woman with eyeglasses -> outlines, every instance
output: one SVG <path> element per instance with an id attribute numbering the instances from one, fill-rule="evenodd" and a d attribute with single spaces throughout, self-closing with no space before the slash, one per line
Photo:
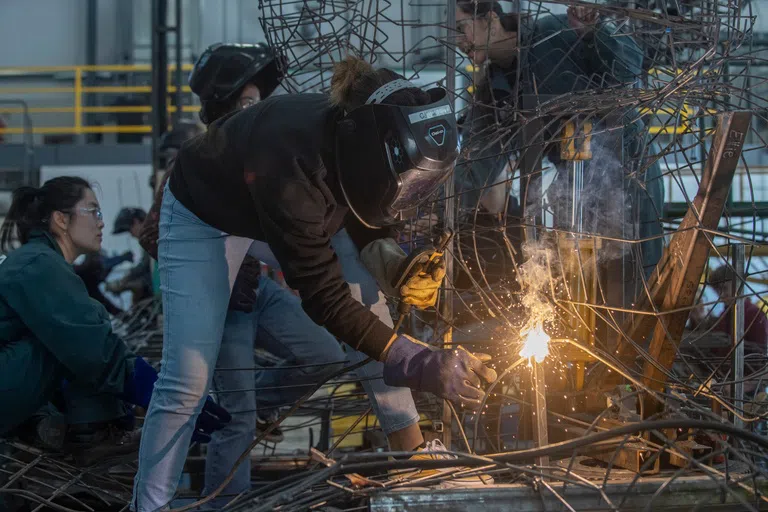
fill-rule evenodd
<path id="1" fill-rule="evenodd" d="M 57 177 L 38 187 L 22 187 L 14 191 L 12 203 L 0 232 L 0 352 L 0 437 L 19 436 L 44 448 L 72 452 L 76 462 L 88 464 L 101 457 L 136 451 L 139 440 L 130 423 L 131 413 L 126 404 L 148 407 L 157 374 L 143 359 L 131 353 L 123 342 L 112 330 L 110 318 L 104 307 L 90 297 L 85 285 L 71 266 L 80 255 L 100 251 L 104 224 L 99 203 L 89 183 L 78 177 Z M 196 428 L 199 439 L 207 438 L 227 420 L 227 413 L 211 402 Z M 14 248 L 14 239 L 18 240 L 20 247 Z"/>

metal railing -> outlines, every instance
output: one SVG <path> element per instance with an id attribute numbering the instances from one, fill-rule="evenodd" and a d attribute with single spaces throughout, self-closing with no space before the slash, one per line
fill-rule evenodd
<path id="1" fill-rule="evenodd" d="M 123 82 L 133 82 L 130 78 L 145 74 L 149 83 L 150 65 L 97 65 L 90 66 L 16 67 L 0 67 L 0 84 L 11 79 L 42 77 L 46 80 L 62 80 L 61 74 L 72 75 L 71 85 L 47 87 L 7 86 L 0 87 L 0 100 L 18 100 L 19 95 L 58 94 L 72 95 L 71 106 L 39 107 L 27 108 L 27 114 L 73 114 L 72 125 L 50 126 L 34 122 L 32 134 L 74 134 L 113 133 L 151 133 L 151 124 L 110 126 L 90 125 L 84 122 L 84 114 L 110 114 L 151 113 L 151 105 L 122 106 L 116 105 L 105 106 L 101 105 L 94 106 L 83 100 L 88 95 L 151 94 L 151 85 L 89 85 L 89 81 L 103 80 L 99 75 L 124 74 Z M 694 125 L 695 109 L 685 104 L 681 108 L 677 106 L 661 106 L 658 110 L 641 109 L 641 113 L 651 119 L 650 133 L 666 135 L 689 133 L 696 129 Z M 170 81 L 176 66 L 168 65 L 168 112 L 173 113 L 178 108 L 170 102 L 177 89 Z M 25 128 L 21 126 L 11 126 L 6 128 L 0 128 L 0 134 L 25 134 Z M 200 110 L 198 105 L 182 105 L 182 112 L 194 113 Z M 678 117 L 677 122 L 668 122 L 658 126 L 659 116 Z M 667 70 L 651 69 L 648 75 L 658 80 Z M 23 113 L 21 108 L 0 108 L 0 114 Z M 182 65 L 182 71 L 191 71 L 192 64 Z M 470 65 L 465 67 L 465 72 L 472 73 L 475 69 Z M 190 88 L 184 85 L 181 92 L 191 94 Z M 472 92 L 471 84 L 467 89 Z"/>
<path id="2" fill-rule="evenodd" d="M 66 81 L 66 85 L 41 87 L 27 86 L 0 86 L 0 100 L 18 100 L 19 96 L 56 95 L 67 95 L 72 99 L 63 106 L 34 106 L 37 102 L 30 98 L 26 101 L 33 106 L 26 107 L 6 108 L 0 105 L 0 114 L 22 114 L 26 116 L 45 114 L 72 114 L 72 123 L 68 125 L 51 125 L 35 122 L 31 130 L 33 134 L 67 134 L 120 133 L 151 133 L 151 124 L 129 125 L 91 125 L 86 122 L 87 114 L 136 114 L 151 113 L 151 105 L 98 105 L 99 101 L 90 101 L 89 95 L 110 96 L 132 94 L 151 94 L 151 85 L 129 85 L 138 80 L 149 82 L 150 65 L 102 65 L 95 66 L 12 67 L 0 68 L 0 83 L 26 79 L 35 82 Z M 23 126 L 10 126 L 0 129 L 0 134 L 24 134 L 29 129 Z M 168 113 L 176 112 L 177 106 L 170 104 L 177 87 L 168 81 Z M 198 105 L 181 105 L 182 112 L 196 113 L 199 109 Z M 126 85 L 103 85 L 105 75 L 110 77 L 110 81 L 121 81 Z M 182 65 L 182 71 L 191 71 L 192 64 Z M 168 76 L 172 78 L 175 65 L 170 65 Z M 191 94 L 190 88 L 184 85 L 181 92 Z"/>

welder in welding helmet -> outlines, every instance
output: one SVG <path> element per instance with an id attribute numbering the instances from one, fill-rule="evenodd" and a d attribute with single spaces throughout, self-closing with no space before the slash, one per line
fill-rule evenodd
<path id="1" fill-rule="evenodd" d="M 458 154 L 455 120 L 442 90 L 426 92 L 388 69 L 375 69 L 364 60 L 350 56 L 336 64 L 331 81 L 331 94 L 278 94 L 211 124 L 206 132 L 180 148 L 164 194 L 162 217 L 169 234 L 159 246 L 159 261 L 178 261 L 162 272 L 164 305 L 178 313 L 165 316 L 163 350 L 176 364 L 164 367 L 167 385 L 156 388 L 147 418 L 140 456 L 135 498 L 138 509 L 159 510 L 173 498 L 187 451 L 188 430 L 210 383 L 220 354 L 233 273 L 247 254 L 282 271 L 288 285 L 299 293 L 303 313 L 286 320 L 287 300 L 271 315 L 261 315 L 258 322 L 276 321 L 280 332 L 292 331 L 277 341 L 285 346 L 319 344 L 319 327 L 348 346 L 346 355 L 363 363 L 368 356 L 382 364 L 361 367 L 382 376 L 389 412 L 381 414 L 382 424 L 397 415 L 398 421 L 384 428 L 390 444 L 395 437 L 405 451 L 425 448 L 411 394 L 406 387 L 431 393 L 471 410 L 481 408 L 484 383 L 495 381 L 496 373 L 468 351 L 437 349 L 398 333 L 371 275 L 361 265 L 358 249 L 368 246 L 345 229 L 355 220 L 381 238 L 414 207 L 427 200 L 451 174 Z M 381 270 L 393 268 L 405 255 L 381 250 Z M 283 396 L 303 388 L 294 384 L 278 389 Z M 277 304 L 261 293 L 259 302 Z M 174 403 L 173 411 L 162 404 Z"/>
<path id="2" fill-rule="evenodd" d="M 402 106 L 386 104 L 383 100 L 398 90 L 415 87 L 410 81 L 396 80 L 377 90 L 365 104 L 349 112 L 339 124 L 336 158 L 340 185 L 345 200 L 353 213 L 362 224 L 370 228 L 380 228 L 400 222 L 418 206 L 428 199 L 451 174 L 458 156 L 458 142 L 455 118 L 445 89 L 434 88 L 427 91 L 433 101 L 427 106 Z"/>
<path id="3" fill-rule="evenodd" d="M 380 229 L 401 222 L 421 204 L 429 198 L 452 173 L 458 153 L 458 142 L 455 118 L 445 90 L 439 87 L 427 91 L 431 101 L 427 106 L 402 106 L 387 104 L 386 98 L 399 90 L 415 87 L 410 81 L 396 80 L 386 84 L 370 96 L 365 104 L 350 111 L 338 125 L 336 154 L 339 184 L 345 201 L 358 221 L 367 228 Z M 444 266 L 438 266 L 429 273 L 422 272 L 409 278 L 398 290 L 392 286 L 405 266 L 406 254 L 393 239 L 388 237 L 378 239 L 366 245 L 361 254 L 362 260 L 377 279 L 383 292 L 400 298 L 408 304 L 422 308 L 434 306 L 445 272 Z"/>

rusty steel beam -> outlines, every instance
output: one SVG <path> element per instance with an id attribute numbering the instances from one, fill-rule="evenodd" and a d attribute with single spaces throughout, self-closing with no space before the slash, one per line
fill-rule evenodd
<path id="1" fill-rule="evenodd" d="M 692 467 L 691 459 L 707 463 L 711 463 L 711 461 L 703 460 L 704 458 L 709 459 L 708 455 L 712 452 L 712 447 L 700 444 L 693 440 L 677 440 L 674 445 L 674 452 L 669 453 L 669 463 L 674 466 L 684 468 Z"/>
<path id="2" fill-rule="evenodd" d="M 689 307 L 694 304 L 696 293 L 710 253 L 710 243 L 706 234 L 696 228 L 717 229 L 721 218 L 751 119 L 751 112 L 740 111 L 720 114 L 710 153 L 703 169 L 698 191 L 679 227 L 665 251 L 667 265 L 660 275 L 670 281 L 660 308 L 660 313 Z M 670 370 L 689 315 L 689 309 L 673 313 L 658 315 L 648 351 L 650 356 L 661 368 L 646 361 L 643 372 L 643 383 L 653 390 L 664 391 L 666 376 L 663 370 Z M 645 396 L 646 404 L 643 414 L 647 417 L 653 415 L 662 406 Z M 639 344 L 644 339 L 635 339 Z"/>
<path id="3" fill-rule="evenodd" d="M 651 464 L 648 463 L 655 454 L 657 450 L 648 447 L 639 443 L 628 443 L 623 446 L 611 451 L 597 451 L 586 453 L 589 457 L 617 467 L 629 470 L 642 475 L 653 475 L 658 473 L 660 469 L 660 459 L 657 455 Z"/>
<path id="4" fill-rule="evenodd" d="M 665 251 L 647 282 L 647 289 L 642 290 L 634 302 L 636 311 L 652 312 L 654 306 L 660 306 L 669 287 L 672 267 L 670 260 L 669 253 Z M 618 360 L 628 361 L 635 356 L 635 348 L 624 340 L 629 339 L 639 343 L 648 338 L 653 330 L 656 323 L 656 317 L 648 314 L 637 314 L 628 316 L 617 333 L 618 338 L 613 346 L 618 347 Z M 603 366 L 593 371 L 589 387 L 594 388 L 612 388 L 623 380 L 620 374 L 607 372 L 607 367 Z"/>

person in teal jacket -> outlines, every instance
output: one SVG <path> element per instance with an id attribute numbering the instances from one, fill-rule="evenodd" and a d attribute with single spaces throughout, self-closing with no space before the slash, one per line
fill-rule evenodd
<path id="1" fill-rule="evenodd" d="M 80 255 L 100 251 L 104 223 L 98 200 L 87 181 L 76 177 L 59 177 L 48 181 L 40 188 L 22 187 L 14 191 L 12 204 L 0 232 L 0 287 L 0 403 L 4 412 L 0 415 L 0 436 L 6 437 L 34 432 L 33 440 L 47 448 L 60 449 L 78 425 L 101 426 L 113 425 L 130 414 L 127 404 L 148 408 L 157 373 L 146 361 L 132 353 L 112 330 L 109 316 L 103 305 L 90 297 L 84 283 L 74 272 L 72 264 Z M 203 409 L 203 422 L 198 421 L 196 430 L 202 441 L 228 421 L 228 413 L 209 400 Z M 11 251 L 14 237 L 22 246 Z M 127 446 L 124 441 L 117 440 L 124 450 Z"/>
<path id="2" fill-rule="evenodd" d="M 457 16 L 458 46 L 482 72 L 476 82 L 474 102 L 463 121 L 462 144 L 467 150 L 467 158 L 456 166 L 457 193 L 461 194 L 464 206 L 471 208 L 484 205 L 482 189 L 507 178 L 500 175 L 515 151 L 525 147 L 530 141 L 514 140 L 519 134 L 519 123 L 513 116 L 520 109 L 523 96 L 539 96 L 542 102 L 559 97 L 573 99 L 588 91 L 627 90 L 634 88 L 643 74 L 643 51 L 630 34 L 614 24 L 605 22 L 597 23 L 597 10 L 571 7 L 565 15 L 524 15 L 504 12 L 499 3 L 493 0 L 457 0 Z M 661 217 L 664 195 L 661 170 L 646 126 L 635 109 L 627 108 L 620 112 L 618 122 L 624 126 L 621 135 L 622 169 L 611 175 L 605 150 L 585 165 L 585 187 L 590 187 L 590 168 L 594 165 L 601 167 L 599 187 L 610 190 L 621 185 L 622 178 L 628 181 L 628 199 L 639 228 L 637 237 L 646 241 L 641 244 L 642 264 L 647 273 L 653 269 L 663 250 Z M 562 124 L 553 122 L 543 135 L 543 140 L 559 140 Z M 598 122 L 592 140 L 593 154 L 604 143 L 605 135 L 597 132 L 606 127 Z M 546 156 L 560 169 L 564 167 L 559 155 L 560 144 L 555 144 Z"/>

